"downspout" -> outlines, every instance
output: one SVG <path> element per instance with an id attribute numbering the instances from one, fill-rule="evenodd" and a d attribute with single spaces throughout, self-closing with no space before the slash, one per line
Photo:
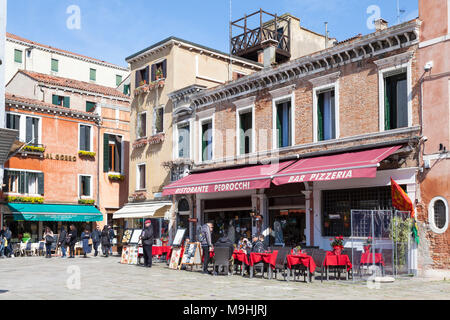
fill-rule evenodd
<path id="1" fill-rule="evenodd" d="M 99 210 L 101 210 L 100 195 L 100 151 L 100 142 L 101 138 L 100 134 L 101 120 L 100 118 L 99 121 L 97 124 L 98 135 L 97 148 L 98 152 L 97 163 L 97 205 Z"/>

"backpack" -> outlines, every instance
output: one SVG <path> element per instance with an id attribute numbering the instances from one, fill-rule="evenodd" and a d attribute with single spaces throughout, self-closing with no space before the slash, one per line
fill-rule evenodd
<path id="1" fill-rule="evenodd" d="M 205 235 L 203 227 L 200 227 L 199 230 L 198 235 L 199 233 L 198 240 L 201 244 L 202 243 L 206 242 L 207 238 L 206 240 L 206 235 Z"/>

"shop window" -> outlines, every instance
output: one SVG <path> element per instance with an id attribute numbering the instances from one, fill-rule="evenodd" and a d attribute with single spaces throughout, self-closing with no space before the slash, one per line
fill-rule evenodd
<path id="1" fill-rule="evenodd" d="M 80 175 L 79 178 L 79 195 L 81 199 L 81 197 L 92 198 L 92 192 L 91 194 L 92 188 L 92 180 L 91 176 L 86 176 Z"/>
<path id="2" fill-rule="evenodd" d="M 14 61 L 18 63 L 22 63 L 23 57 L 23 51 L 21 50 L 15 49 L 14 52 Z"/>
<path id="3" fill-rule="evenodd" d="M 159 108 L 155 108 L 153 112 L 153 133 L 154 135 L 160 133 L 162 133 L 164 129 L 163 123 L 164 119 L 164 108 L 162 107 L 157 107 Z"/>
<path id="4" fill-rule="evenodd" d="M 252 113 L 251 111 L 249 112 L 244 112 L 239 114 L 239 154 L 244 155 L 242 154 L 247 154 L 252 152 Z"/>
<path id="5" fill-rule="evenodd" d="M 120 136 L 108 134 L 104 134 L 104 163 L 103 161 L 104 167 L 104 172 L 112 172 L 121 173 L 122 163 L 122 137 Z"/>
<path id="6" fill-rule="evenodd" d="M 31 172 L 23 171 L 5 170 L 3 183 L 4 185 L 3 191 L 7 193 L 23 194 L 36 195 L 44 195 L 44 174 L 42 173 Z"/>
<path id="7" fill-rule="evenodd" d="M 70 97 L 66 97 L 57 95 L 52 95 L 52 104 L 54 105 L 61 106 L 66 108 L 70 108 Z"/>
<path id="8" fill-rule="evenodd" d="M 213 137 L 212 120 L 208 120 L 210 121 L 203 122 L 201 126 L 202 148 L 202 153 L 201 157 L 202 161 L 205 161 L 212 160 L 213 156 Z"/>
<path id="9" fill-rule="evenodd" d="M 141 138 L 146 137 L 147 133 L 147 121 L 146 112 L 144 112 L 139 114 L 138 113 L 137 126 L 137 138 Z"/>
<path id="10" fill-rule="evenodd" d="M 26 130 L 25 135 L 26 139 L 26 143 L 37 146 L 39 143 L 39 123 L 40 119 L 38 118 L 30 117 L 26 117 Z"/>
<path id="11" fill-rule="evenodd" d="M 318 141 L 330 140 L 336 138 L 336 123 L 335 100 L 335 93 L 334 89 L 323 92 L 317 93 L 317 107 L 318 137 Z"/>
<path id="12" fill-rule="evenodd" d="M 90 72 L 90 81 L 96 81 L 96 69 L 92 69 L 91 67 Z"/>
<path id="13" fill-rule="evenodd" d="M 94 102 L 92 102 L 86 101 L 86 112 L 90 112 L 90 113 L 95 111 L 96 107 L 96 103 Z"/>
<path id="14" fill-rule="evenodd" d="M 20 115 L 18 115 L 7 113 L 6 116 L 6 128 L 10 129 L 19 130 L 20 130 Z"/>
<path id="15" fill-rule="evenodd" d="M 448 229 L 449 210 L 448 203 L 446 199 L 442 197 L 435 197 L 430 201 L 429 208 L 429 219 L 430 227 L 434 232 L 439 233 L 443 233 Z"/>
<path id="16" fill-rule="evenodd" d="M 141 165 L 137 165 L 137 184 L 136 186 L 137 190 L 145 190 L 146 188 L 146 165 L 144 164 L 139 164 Z"/>
<path id="17" fill-rule="evenodd" d="M 121 75 L 116 75 L 116 86 L 118 86 L 122 83 L 122 79 L 123 79 Z"/>
<path id="18" fill-rule="evenodd" d="M 81 125 L 79 127 L 79 150 L 86 151 L 92 151 L 91 138 L 91 126 Z"/>
<path id="19" fill-rule="evenodd" d="M 56 59 L 51 59 L 51 71 L 54 72 L 58 72 L 59 70 L 59 61 Z"/>
<path id="20" fill-rule="evenodd" d="M 351 210 L 395 210 L 392 206 L 391 190 L 390 187 L 375 187 L 371 188 L 367 188 L 335 190 L 322 191 L 322 224 L 324 236 L 338 236 L 342 235 L 347 237 L 351 235 Z"/>
<path id="21" fill-rule="evenodd" d="M 178 157 L 181 158 L 190 158 L 190 126 L 189 122 L 184 124 L 178 126 Z"/>
<path id="22" fill-rule="evenodd" d="M 385 98 L 384 113 L 384 122 L 385 130 L 389 130 L 408 126 L 408 104 L 407 81 L 407 74 L 405 71 L 404 73 L 387 76 L 384 79 L 384 94 Z"/>
<path id="23" fill-rule="evenodd" d="M 277 137 L 276 144 L 277 148 L 287 147 L 292 145 L 292 132 L 291 127 L 292 123 L 291 114 L 291 101 L 285 101 L 287 102 L 277 103 L 276 106 L 276 131 Z"/>

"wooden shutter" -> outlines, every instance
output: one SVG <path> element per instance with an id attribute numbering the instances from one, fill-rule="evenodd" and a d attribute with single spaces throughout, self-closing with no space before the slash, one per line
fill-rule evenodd
<path id="1" fill-rule="evenodd" d="M 90 80 L 92 81 L 96 81 L 96 69 L 90 69 Z"/>
<path id="2" fill-rule="evenodd" d="M 276 125 L 278 146 L 275 147 L 282 147 L 282 133 L 283 127 L 282 129 L 283 110 L 283 105 L 277 105 L 277 114 Z"/>
<path id="3" fill-rule="evenodd" d="M 318 104 L 317 109 L 318 115 L 317 113 L 318 123 L 318 141 L 320 141 L 324 140 L 324 124 L 323 120 L 324 120 L 323 116 L 324 108 L 324 94 L 322 93 L 320 94 L 318 94 Z"/>
<path id="4" fill-rule="evenodd" d="M 138 88 L 140 86 L 140 82 L 142 81 L 141 73 L 139 69 L 138 71 L 135 72 L 135 88 Z"/>
<path id="5" fill-rule="evenodd" d="M 20 116 L 16 115 L 14 115 L 14 129 L 19 130 L 20 130 Z"/>
<path id="6" fill-rule="evenodd" d="M 20 194 L 24 194 L 25 192 L 25 172 L 21 171 L 20 171 L 18 176 L 18 191 Z"/>
<path id="7" fill-rule="evenodd" d="M 85 136 L 86 134 L 85 129 L 86 127 L 82 125 L 80 125 L 80 131 L 79 142 L 80 140 L 79 150 L 86 150 L 85 140 Z"/>
<path id="8" fill-rule="evenodd" d="M 91 178 L 92 177 L 88 176 L 83 177 L 85 178 L 85 194 L 86 196 L 90 196 L 91 194 Z"/>
<path id="9" fill-rule="evenodd" d="M 153 64 L 151 67 L 151 80 L 152 82 L 156 80 L 156 64 Z"/>
<path id="10" fill-rule="evenodd" d="M 245 154 L 245 114 L 241 114 L 240 117 L 240 154 Z"/>
<path id="11" fill-rule="evenodd" d="M 103 158 L 103 171 L 105 172 L 109 172 L 109 161 L 110 157 L 109 152 L 109 134 L 104 133 L 103 149 L 104 153 Z"/>
<path id="12" fill-rule="evenodd" d="M 39 119 L 35 118 L 33 118 L 32 121 L 33 125 L 34 137 L 33 144 L 37 145 L 39 142 Z"/>
<path id="13" fill-rule="evenodd" d="M 91 151 L 92 147 L 90 143 L 91 143 L 90 134 L 91 136 L 91 127 L 86 126 L 85 129 L 85 141 L 86 151 Z"/>
<path id="14" fill-rule="evenodd" d="M 15 62 L 22 63 L 22 53 L 24 53 L 20 50 L 15 49 L 17 50 L 15 50 L 14 58 Z"/>
<path id="15" fill-rule="evenodd" d="M 121 165 L 122 161 L 121 157 L 122 147 L 122 138 L 119 136 L 115 136 L 115 162 L 114 160 L 115 169 L 114 167 L 115 172 L 121 172 Z"/>
<path id="16" fill-rule="evenodd" d="M 167 59 L 165 59 L 162 63 L 162 68 L 163 78 L 167 78 Z"/>
<path id="17" fill-rule="evenodd" d="M 55 72 L 58 72 L 58 60 L 54 59 L 51 59 L 51 70 Z"/>
<path id="18" fill-rule="evenodd" d="M 55 105 L 59 105 L 59 100 L 57 95 L 52 95 L 52 104 Z"/>
<path id="19" fill-rule="evenodd" d="M 29 117 L 26 117 L 26 143 L 30 143 L 31 142 L 33 133 L 32 132 L 32 124 L 33 118 Z"/>
<path id="20" fill-rule="evenodd" d="M 38 193 L 41 195 L 45 194 L 44 193 L 44 173 L 38 173 Z"/>
<path id="21" fill-rule="evenodd" d="M 70 97 L 64 97 L 64 99 L 63 106 L 67 108 L 70 108 Z"/>

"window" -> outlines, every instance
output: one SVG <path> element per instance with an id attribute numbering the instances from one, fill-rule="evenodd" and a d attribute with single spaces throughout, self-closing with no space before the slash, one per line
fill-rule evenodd
<path id="1" fill-rule="evenodd" d="M 239 128 L 239 155 L 247 154 L 253 152 L 252 147 L 252 124 L 253 120 L 252 111 L 247 111 L 239 112 L 238 122 Z"/>
<path id="2" fill-rule="evenodd" d="M 137 182 L 136 186 L 137 190 L 144 190 L 146 187 L 146 165 L 144 164 L 139 164 L 141 165 L 137 165 Z"/>
<path id="3" fill-rule="evenodd" d="M 52 95 L 52 104 L 54 105 L 61 106 L 66 108 L 70 108 L 70 97 L 66 97 L 57 95 Z"/>
<path id="4" fill-rule="evenodd" d="M 247 75 L 236 71 L 233 71 L 232 76 L 232 80 L 237 80 L 241 78 L 246 76 Z"/>
<path id="5" fill-rule="evenodd" d="M 407 81 L 407 73 L 403 71 L 403 73 L 391 75 L 385 75 L 384 80 L 384 124 L 385 130 L 389 130 L 408 126 L 408 104 Z"/>
<path id="6" fill-rule="evenodd" d="M 92 198 L 92 192 L 91 194 L 92 186 L 92 180 L 91 176 L 87 176 L 81 175 L 79 177 L 79 197 L 81 198 L 85 197 L 86 198 Z"/>
<path id="7" fill-rule="evenodd" d="M 79 128 L 79 150 L 86 151 L 91 151 L 91 126 L 84 125 L 80 125 Z"/>
<path id="8" fill-rule="evenodd" d="M 23 52 L 21 50 L 15 49 L 14 54 L 14 61 L 18 63 L 22 63 L 23 56 Z"/>
<path id="9" fill-rule="evenodd" d="M 86 104 L 86 112 L 94 112 L 96 107 L 96 103 L 95 102 L 91 102 L 87 101 Z"/>
<path id="10" fill-rule="evenodd" d="M 60 71 L 59 70 L 59 61 L 55 59 L 51 59 L 51 71 L 56 72 Z"/>
<path id="11" fill-rule="evenodd" d="M 448 203 L 446 199 L 442 197 L 434 197 L 430 202 L 428 212 L 428 216 L 430 227 L 432 231 L 439 234 L 443 233 L 447 230 L 448 226 L 449 212 L 448 207 Z"/>
<path id="12" fill-rule="evenodd" d="M 328 90 L 324 92 L 317 92 L 317 115 L 318 141 L 330 140 L 336 138 L 336 122 L 335 99 L 335 93 L 334 89 L 332 90 Z"/>
<path id="13" fill-rule="evenodd" d="M 123 94 L 128 95 L 130 95 L 130 86 L 129 84 L 125 84 L 123 90 Z"/>
<path id="14" fill-rule="evenodd" d="M 163 129 L 164 113 L 164 107 L 154 108 L 153 127 L 153 134 L 155 134 L 162 133 L 164 128 Z"/>
<path id="15" fill-rule="evenodd" d="M 277 103 L 276 106 L 276 138 L 277 136 L 276 144 L 277 148 L 287 147 L 292 145 L 292 131 L 291 124 L 292 126 L 291 111 L 291 101 L 285 101 L 287 102 Z"/>
<path id="16" fill-rule="evenodd" d="M 151 80 L 152 82 L 160 79 L 165 79 L 167 76 L 167 60 L 164 60 L 160 62 L 152 65 L 151 74 Z"/>
<path id="17" fill-rule="evenodd" d="M 90 72 L 90 80 L 92 81 L 96 81 L 96 69 L 92 69 L 91 67 Z"/>
<path id="18" fill-rule="evenodd" d="M 38 118 L 30 117 L 26 117 L 26 130 L 25 135 L 26 139 L 25 143 L 29 143 L 32 145 L 38 145 L 39 143 L 39 123 L 40 119 Z"/>
<path id="19" fill-rule="evenodd" d="M 108 134 L 104 134 L 104 172 L 112 172 L 121 173 L 122 163 L 122 137 L 120 136 Z"/>
<path id="20" fill-rule="evenodd" d="M 20 130 L 20 115 L 11 114 L 7 113 L 6 116 L 6 128 L 10 129 L 19 130 Z"/>
<path id="21" fill-rule="evenodd" d="M 40 172 L 17 171 L 5 169 L 4 177 L 3 182 L 4 186 L 3 191 L 9 193 L 23 194 L 38 195 L 44 195 L 44 174 Z"/>
<path id="22" fill-rule="evenodd" d="M 137 126 L 137 138 L 141 138 L 146 137 L 147 134 L 146 127 L 147 120 L 146 116 L 146 112 L 144 112 L 139 114 L 138 113 Z"/>
<path id="23" fill-rule="evenodd" d="M 201 160 L 204 161 L 212 160 L 213 156 L 213 137 L 212 120 L 208 120 L 204 122 L 203 122 L 201 126 L 201 135 L 202 151 Z"/>
<path id="24" fill-rule="evenodd" d="M 116 75 L 116 86 L 119 86 L 122 82 L 122 76 L 120 75 Z"/>
<path id="25" fill-rule="evenodd" d="M 189 123 L 185 123 L 178 126 L 178 158 L 190 158 L 190 125 Z"/>
<path id="26" fill-rule="evenodd" d="M 149 83 L 149 66 L 146 66 L 148 67 L 136 71 L 135 78 L 135 86 L 136 88 Z"/>

